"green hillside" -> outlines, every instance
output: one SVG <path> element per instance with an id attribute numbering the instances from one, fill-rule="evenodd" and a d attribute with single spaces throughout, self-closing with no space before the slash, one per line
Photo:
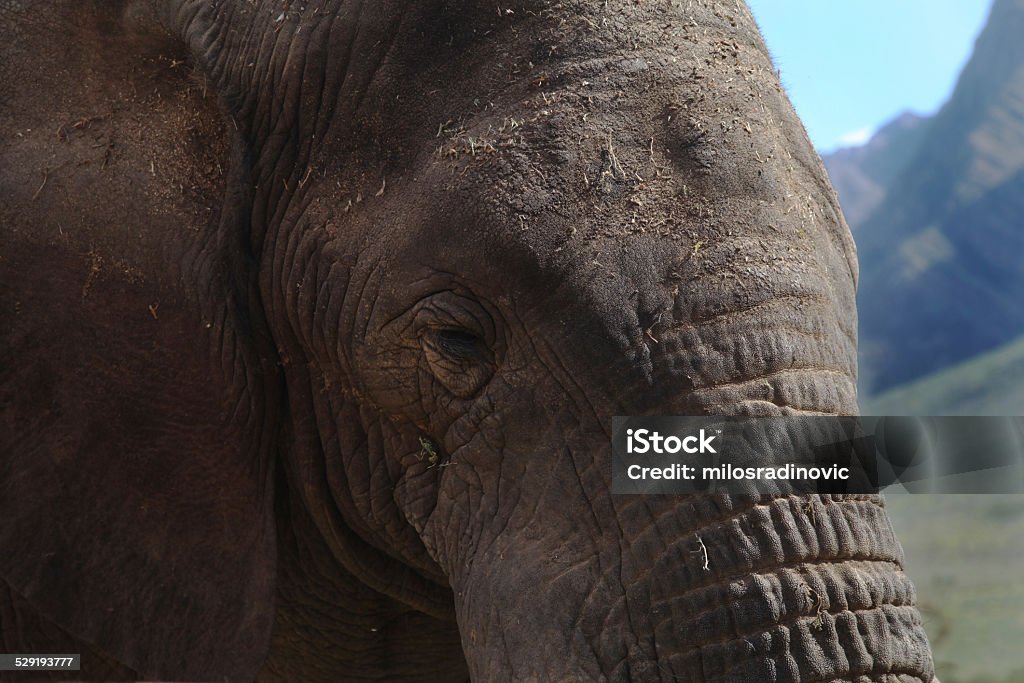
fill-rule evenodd
<path id="1" fill-rule="evenodd" d="M 1024 415 L 1024 344 L 1024 336 L 1010 343 L 952 367 L 862 401 L 862 413 L 870 415 Z"/>
<path id="2" fill-rule="evenodd" d="M 888 508 L 906 555 L 906 569 L 916 585 L 926 628 L 932 643 L 940 679 L 946 683 L 1024 683 L 1024 545 L 1024 495 L 903 495 L 888 495 Z M 862 413 L 879 415 L 1024 415 L 1024 337 L 953 367 L 862 401 Z"/>
<path id="3" fill-rule="evenodd" d="M 887 506 L 906 556 L 905 568 L 917 587 L 918 600 L 935 657 L 938 676 L 943 683 L 1024 683 L 1024 550 L 1024 495 L 902 495 L 887 495 Z"/>

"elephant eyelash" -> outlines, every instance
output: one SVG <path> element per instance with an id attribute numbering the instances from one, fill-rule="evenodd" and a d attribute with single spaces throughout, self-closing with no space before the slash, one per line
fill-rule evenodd
<path id="1" fill-rule="evenodd" d="M 484 340 L 479 336 L 466 330 L 451 328 L 442 328 L 432 331 L 432 343 L 439 352 L 449 358 L 456 360 L 476 360 L 484 356 Z"/>
<path id="2" fill-rule="evenodd" d="M 494 372 L 494 354 L 483 337 L 463 328 L 433 328 L 425 333 L 421 338 L 428 366 L 436 378 L 453 394 L 461 398 L 469 398 L 478 392 L 486 383 Z"/>

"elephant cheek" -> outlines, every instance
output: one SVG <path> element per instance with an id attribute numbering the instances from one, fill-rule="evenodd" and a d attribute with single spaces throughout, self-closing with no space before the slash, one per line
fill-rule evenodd
<path id="1" fill-rule="evenodd" d="M 524 679 L 550 680 L 785 681 L 879 680 L 889 674 L 901 681 L 933 681 L 934 671 L 911 584 L 901 569 L 902 556 L 879 498 L 787 497 L 759 501 L 712 497 L 589 497 L 551 489 L 552 496 L 529 501 L 521 524 L 514 518 L 467 562 L 454 584 L 463 643 L 475 680 Z"/>

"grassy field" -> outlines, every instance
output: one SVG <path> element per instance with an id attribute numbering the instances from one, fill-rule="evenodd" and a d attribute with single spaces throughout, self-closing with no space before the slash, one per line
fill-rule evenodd
<path id="1" fill-rule="evenodd" d="M 906 554 L 906 569 L 914 581 L 942 683 L 1024 683 L 1024 495 L 905 495 L 888 495 L 889 510 Z M 1007 345 L 946 370 L 863 401 L 862 413 L 868 415 L 1024 415 L 1024 337 Z"/>
<path id="2" fill-rule="evenodd" d="M 906 555 L 906 570 L 915 582 L 926 628 L 933 647 L 939 677 L 943 683 L 1024 683 L 1024 495 L 903 495 L 887 495 L 887 504 Z"/>

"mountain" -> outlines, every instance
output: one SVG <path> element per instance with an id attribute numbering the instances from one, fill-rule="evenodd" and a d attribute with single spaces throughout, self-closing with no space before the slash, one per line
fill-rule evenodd
<path id="1" fill-rule="evenodd" d="M 1024 334 L 1024 39 L 1024 0 L 995 0 L 988 20 L 948 102 L 930 120 L 896 120 L 877 144 L 829 155 L 825 163 L 836 173 L 842 201 L 852 202 L 848 214 L 858 246 L 861 265 L 860 302 L 862 387 L 869 395 L 908 382 L 1007 343 Z"/>
<path id="2" fill-rule="evenodd" d="M 865 145 L 843 148 L 823 157 L 827 170 L 840 199 L 844 214 L 851 225 L 861 225 L 885 197 L 887 188 L 899 175 L 916 152 L 927 128 L 927 118 L 909 111 L 901 114 L 877 131 Z"/>

